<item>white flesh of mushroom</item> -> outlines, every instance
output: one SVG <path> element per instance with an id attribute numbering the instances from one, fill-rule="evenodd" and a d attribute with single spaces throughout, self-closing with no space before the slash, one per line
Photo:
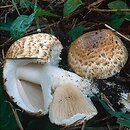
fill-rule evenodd
<path id="1" fill-rule="evenodd" d="M 44 111 L 44 105 L 42 93 L 41 88 L 40 86 L 26 81 L 26 82 L 21 80 L 17 78 L 16 73 L 16 69 L 20 64 L 24 65 L 28 64 L 28 62 L 28 60 L 6 60 L 6 63 L 4 67 L 5 68 L 3 72 L 4 77 L 8 77 L 6 78 L 5 79 L 5 84 L 7 93 L 9 94 L 12 99 L 13 97 L 14 102 L 15 102 L 23 109 L 30 113 L 30 112 L 34 114 L 44 114 L 43 109 Z M 32 60 L 29 61 L 30 62 L 32 62 Z M 33 75 L 32 76 L 33 78 Z"/>
<path id="2" fill-rule="evenodd" d="M 20 66 L 17 68 L 16 75 L 18 79 L 20 79 L 28 81 L 36 84 L 40 84 L 43 92 L 44 105 L 44 109 L 47 113 L 49 105 L 52 101 L 52 94 L 55 89 L 59 86 L 63 86 L 64 84 L 71 83 L 75 86 L 79 88 L 83 93 L 84 95 L 88 96 L 92 96 L 93 94 L 98 92 L 98 90 L 94 84 L 92 86 L 92 82 L 90 80 L 84 79 L 74 73 L 64 70 L 55 66 L 51 66 L 50 64 L 43 65 L 31 63 L 24 66 Z"/>

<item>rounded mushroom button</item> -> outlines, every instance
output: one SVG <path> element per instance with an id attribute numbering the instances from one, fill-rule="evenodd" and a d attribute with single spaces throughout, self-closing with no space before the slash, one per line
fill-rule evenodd
<path id="1" fill-rule="evenodd" d="M 128 53 L 126 48 L 123 43 L 117 35 L 115 35 L 115 33 L 110 30 L 106 29 L 103 29 L 99 30 L 88 32 L 84 34 L 74 41 L 71 45 L 69 49 L 68 56 L 68 62 L 70 66 L 73 70 L 75 72 L 79 75 L 86 78 L 93 79 L 105 79 L 110 77 L 120 72 L 121 69 L 123 68 L 127 61 L 128 57 Z"/>

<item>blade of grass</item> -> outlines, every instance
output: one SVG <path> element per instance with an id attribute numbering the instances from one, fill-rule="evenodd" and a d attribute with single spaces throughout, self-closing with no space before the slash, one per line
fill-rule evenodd
<path id="1" fill-rule="evenodd" d="M 34 8 L 34 12 L 36 12 L 38 8 L 37 2 L 39 1 L 37 0 L 35 0 Z"/>
<path id="2" fill-rule="evenodd" d="M 18 115 L 17 112 L 17 111 L 10 102 L 7 101 L 7 104 L 8 102 L 10 106 L 14 115 L 16 122 L 20 129 L 20 130 L 24 130 Z"/>
<path id="3" fill-rule="evenodd" d="M 130 128 L 130 120 L 126 120 L 118 119 L 117 122 L 119 124 L 127 127 Z"/>
<path id="4" fill-rule="evenodd" d="M 106 102 L 101 99 L 99 99 L 100 102 L 106 111 L 112 115 L 118 118 L 123 118 L 129 120 L 130 120 L 130 116 L 129 115 L 122 112 L 114 111 L 106 104 Z"/>
<path id="5" fill-rule="evenodd" d="M 37 32 L 41 32 L 39 21 L 39 17 L 37 16 L 35 16 L 35 20 L 36 24 Z"/>
<path id="6" fill-rule="evenodd" d="M 20 16 L 20 13 L 14 0 L 12 0 L 12 3 L 19 16 Z"/>

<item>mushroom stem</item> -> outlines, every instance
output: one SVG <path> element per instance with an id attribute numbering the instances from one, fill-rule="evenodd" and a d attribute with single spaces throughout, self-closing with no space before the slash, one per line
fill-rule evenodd
<path id="1" fill-rule="evenodd" d="M 41 77 L 40 73 L 42 66 L 38 64 L 33 65 L 35 64 L 32 64 L 24 66 L 20 66 L 17 68 L 16 75 L 18 79 L 20 79 L 28 81 L 36 84 L 40 84 L 40 77 Z"/>
<path id="2" fill-rule="evenodd" d="M 82 79 L 81 77 L 73 73 L 62 69 L 55 66 L 47 65 L 43 65 L 45 66 L 36 64 L 32 63 L 34 64 L 29 64 L 24 66 L 20 66 L 17 68 L 16 75 L 18 79 L 26 80 L 27 81 L 38 84 L 42 84 L 41 83 L 43 79 L 44 81 L 43 76 L 49 77 L 52 82 L 51 82 L 53 86 L 52 85 L 53 89 L 58 85 L 56 84 L 62 84 L 66 82 L 72 82 L 76 84 Z"/>
<path id="3" fill-rule="evenodd" d="M 20 79 L 28 81 L 36 84 L 41 84 L 44 80 L 44 83 L 43 84 L 47 82 L 48 84 L 52 84 L 51 85 L 51 87 L 53 90 L 56 89 L 57 86 L 68 83 L 71 83 L 78 87 L 79 83 L 80 85 L 84 85 L 80 82 L 86 81 L 87 82 L 91 82 L 91 80 L 88 80 L 83 78 L 72 72 L 65 70 L 61 68 L 56 67 L 58 66 L 53 66 L 49 64 L 43 65 L 31 63 L 32 64 L 23 65 L 25 66 L 20 66 L 17 68 L 16 75 L 18 79 Z M 85 87 L 88 84 L 84 84 Z M 48 83 L 48 79 L 50 82 Z"/>

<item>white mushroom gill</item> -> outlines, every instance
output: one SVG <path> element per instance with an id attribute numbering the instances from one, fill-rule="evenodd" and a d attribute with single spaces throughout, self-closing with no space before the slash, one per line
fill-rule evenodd
<path id="1" fill-rule="evenodd" d="M 79 89 L 72 84 L 68 83 L 70 84 L 65 84 L 57 88 L 56 89 L 54 93 L 54 97 L 52 102 L 50 106 L 49 113 L 49 117 L 51 122 L 60 125 L 70 125 L 76 122 L 81 122 L 85 120 L 88 120 L 95 116 L 97 113 L 97 111 L 90 99 L 91 98 L 86 98 L 80 91 Z"/>

